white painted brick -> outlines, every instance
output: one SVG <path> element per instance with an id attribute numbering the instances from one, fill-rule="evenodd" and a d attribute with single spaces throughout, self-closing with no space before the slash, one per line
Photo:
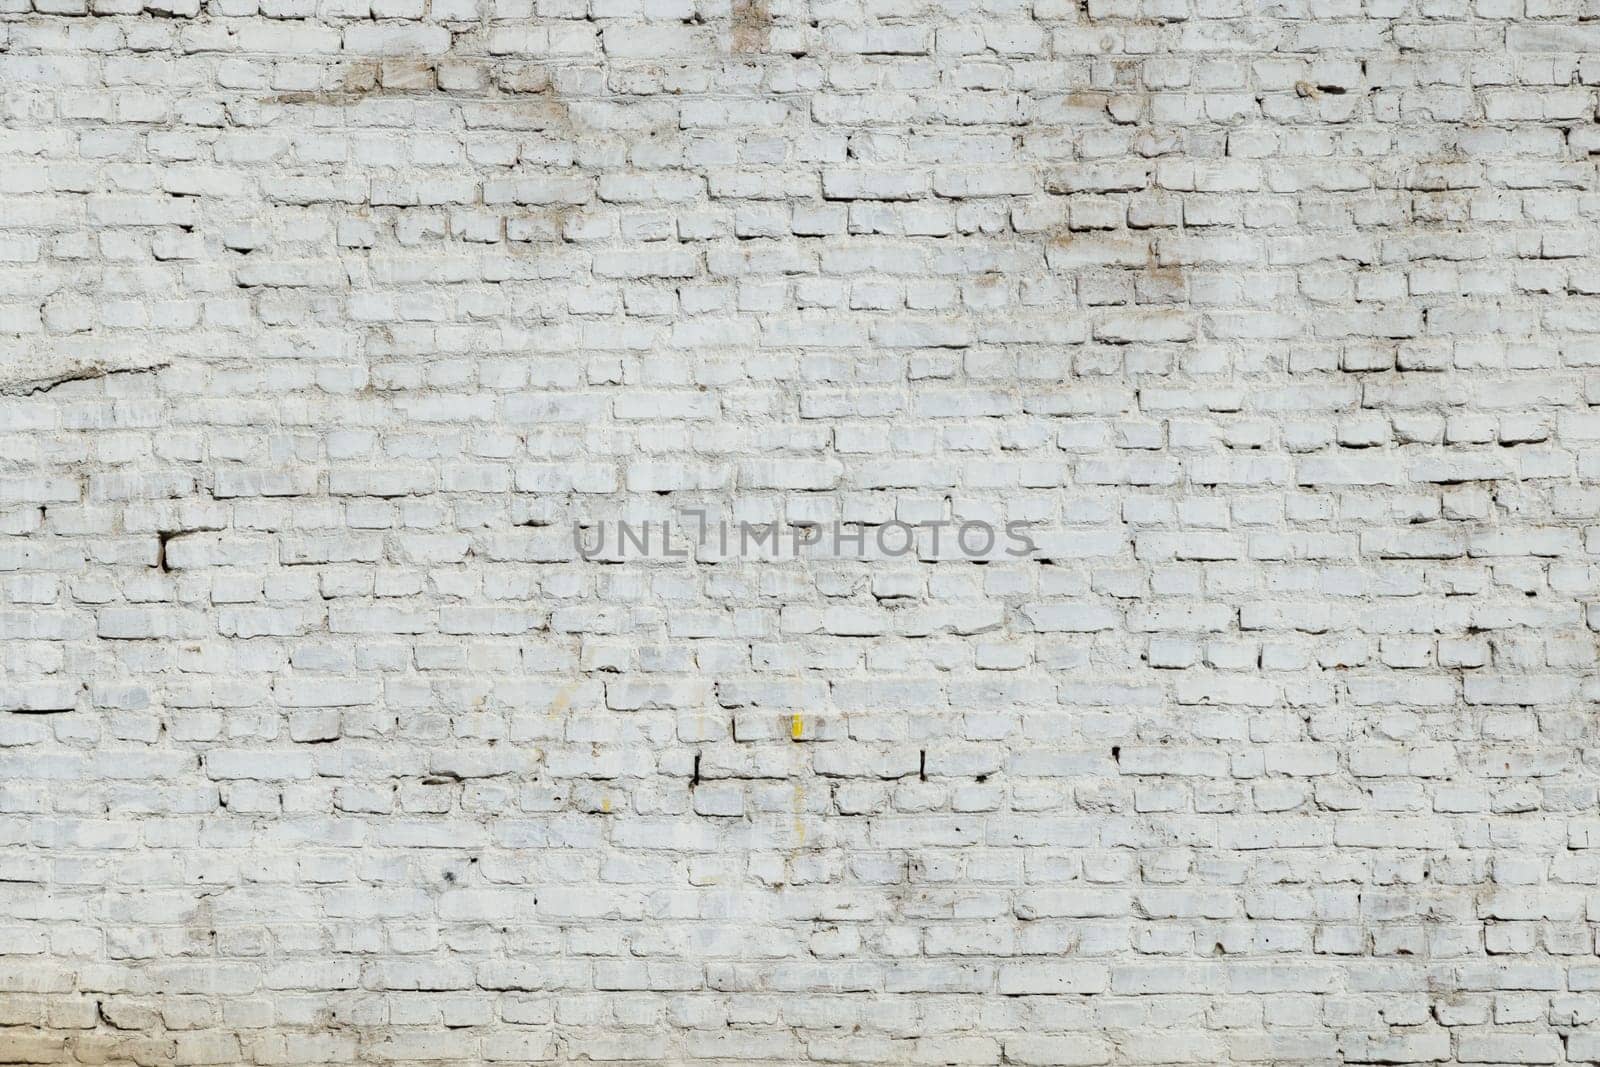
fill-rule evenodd
<path id="1" fill-rule="evenodd" d="M 0 163 L 0 533 L 0 1060 L 208 1064 L 630 1062 L 1036 1064 L 1600 1062 L 1591 1003 L 1600 860 L 1591 747 L 1600 469 L 1594 258 L 1596 30 L 1573 5 L 1349 5 L 1322 13 L 1115 0 L 953 10 L 641 0 L 41 0 L 0 13 L 0 76 L 14 86 Z M 741 560 L 737 524 L 817 523 L 820 543 Z M 678 559 L 574 541 L 622 521 L 691 550 Z M 984 562 L 965 558 L 957 530 L 981 520 L 1000 534 Z M 1006 523 L 1024 521 L 1031 552 L 1007 556 Z"/>

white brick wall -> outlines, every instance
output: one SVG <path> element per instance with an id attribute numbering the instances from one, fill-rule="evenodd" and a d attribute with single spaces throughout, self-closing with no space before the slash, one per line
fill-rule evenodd
<path id="1" fill-rule="evenodd" d="M 0 1 L 0 1063 L 271 1064 L 578 1060 L 1059 1064 L 1600 1062 L 1600 758 L 1592 716 L 1600 606 L 1599 28 L 1591 5 L 1550 0 L 1383 0 L 1328 4 L 1075 0 L 960 4 L 667 0 L 71 0 Z M 731 523 L 924 524 L 913 556 L 865 559 L 580 558 L 572 526 L 672 520 L 691 506 Z M 961 522 L 1032 523 L 1033 557 L 966 560 L 949 541 Z"/>

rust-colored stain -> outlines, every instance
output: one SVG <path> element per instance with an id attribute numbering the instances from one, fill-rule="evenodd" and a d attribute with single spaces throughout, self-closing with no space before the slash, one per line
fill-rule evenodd
<path id="1" fill-rule="evenodd" d="M 773 20 L 767 0 L 734 0 L 732 7 L 731 23 L 733 51 L 737 53 L 758 53 L 766 51 L 769 46 Z"/>

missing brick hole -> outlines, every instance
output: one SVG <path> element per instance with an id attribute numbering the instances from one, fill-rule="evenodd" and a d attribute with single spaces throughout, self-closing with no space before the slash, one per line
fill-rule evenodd
<path id="1" fill-rule="evenodd" d="M 167 556 L 167 550 L 168 544 L 172 538 L 178 535 L 182 531 L 157 531 L 158 547 L 156 565 L 163 573 L 170 573 L 171 569 Z"/>

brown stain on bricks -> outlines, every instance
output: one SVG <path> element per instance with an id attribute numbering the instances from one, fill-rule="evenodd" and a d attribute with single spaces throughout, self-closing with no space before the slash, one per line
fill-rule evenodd
<path id="1" fill-rule="evenodd" d="M 338 105 L 355 102 L 380 90 L 380 66 L 376 61 L 363 61 L 346 62 L 339 68 L 336 84 L 328 89 L 277 94 L 264 98 L 263 102 L 290 105 Z"/>
<path id="2" fill-rule="evenodd" d="M 1090 116 L 1106 114 L 1111 97 L 1108 93 L 1100 91 L 1093 91 L 1071 90 L 1064 95 L 1064 101 L 1068 107 L 1085 113 Z"/>
<path id="3" fill-rule="evenodd" d="M 584 135 L 582 124 L 575 119 L 554 80 L 551 69 L 543 64 L 516 60 L 486 61 L 447 56 L 413 55 L 348 61 L 333 66 L 330 88 L 315 91 L 283 93 L 261 98 L 261 104 L 340 106 L 355 105 L 369 99 L 433 99 L 477 108 L 477 120 L 466 125 L 519 130 L 540 130 L 564 140 L 575 140 Z M 582 208 L 568 204 L 510 214 L 524 224 L 516 238 L 502 241 L 502 247 L 518 255 L 562 240 L 565 229 Z"/>
<path id="4" fill-rule="evenodd" d="M 356 104 L 368 99 L 399 98 L 439 98 L 454 102 L 510 106 L 518 125 L 544 129 L 570 128 L 573 120 L 547 68 L 537 64 L 514 61 L 482 63 L 429 55 L 412 55 L 373 60 L 347 61 L 333 68 L 327 89 L 273 94 L 260 99 L 265 104 L 341 106 Z M 475 87 L 461 88 L 462 79 Z M 446 70 L 441 84 L 441 66 Z"/>
<path id="5" fill-rule="evenodd" d="M 1186 286 L 1185 272 L 1181 266 L 1174 264 L 1164 266 L 1160 264 L 1158 247 L 1159 239 L 1152 239 L 1148 246 L 1146 260 L 1142 273 L 1152 291 L 1170 296 L 1172 300 L 1182 300 Z"/>
<path id="6" fill-rule="evenodd" d="M 344 69 L 341 80 L 341 90 L 348 93 L 361 94 L 373 91 L 379 85 L 379 64 L 369 61 L 357 61 L 348 64 Z"/>
<path id="7" fill-rule="evenodd" d="M 46 1065 L 153 1065 L 173 1063 L 177 1054 L 176 1040 L 165 1034 L 156 1012 L 127 999 L 75 994 L 61 996 L 56 1004 L 75 1022 L 52 1022 L 52 999 L 43 995 L 7 994 L 0 997 L 0 1063 Z M 86 1013 L 92 1010 L 95 1015 L 91 1023 Z"/>
<path id="8" fill-rule="evenodd" d="M 437 72 L 434 59 L 418 57 L 384 60 L 379 66 L 378 83 L 384 90 L 401 92 L 410 91 L 430 92 L 437 88 Z"/>
<path id="9" fill-rule="evenodd" d="M 773 21 L 768 0 L 733 0 L 731 15 L 732 47 L 734 52 L 747 54 L 764 52 L 768 49 Z"/>
<path id="10" fill-rule="evenodd" d="M 516 63 L 497 66 L 491 73 L 491 82 L 501 96 L 492 98 L 514 103 L 519 118 L 529 121 L 536 129 L 574 131 L 575 123 L 572 115 L 553 80 L 549 69 L 535 64 Z"/>
<path id="11" fill-rule="evenodd" d="M 177 1043 L 172 1038 L 150 1033 L 126 1033 L 97 1031 L 72 1036 L 68 1041 L 71 1050 L 63 1060 L 40 1062 L 81 1063 L 112 1065 L 129 1064 L 146 1065 L 172 1063 L 177 1055 Z"/>

